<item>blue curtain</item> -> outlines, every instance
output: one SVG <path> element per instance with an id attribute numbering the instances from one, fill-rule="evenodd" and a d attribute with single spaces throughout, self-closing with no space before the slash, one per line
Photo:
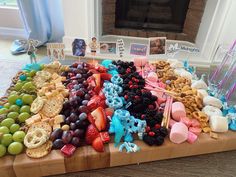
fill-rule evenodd
<path id="1" fill-rule="evenodd" d="M 38 40 L 43 44 L 47 42 L 61 42 L 62 38 L 64 34 L 63 13 L 62 10 L 62 1 L 60 0 L 17 0 L 20 11 L 25 28 L 28 38 Z"/>

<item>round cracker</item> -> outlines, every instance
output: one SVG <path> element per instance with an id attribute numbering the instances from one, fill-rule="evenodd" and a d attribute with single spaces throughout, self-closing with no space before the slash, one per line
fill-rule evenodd
<path id="1" fill-rule="evenodd" d="M 29 130 L 28 128 L 28 132 L 29 132 L 33 131 L 39 128 L 44 129 L 47 133 L 49 137 L 52 131 L 52 128 L 51 127 L 48 123 L 44 122 L 37 122 L 30 126 Z"/>
<path id="2" fill-rule="evenodd" d="M 57 115 L 61 112 L 63 105 L 63 97 L 60 93 L 59 95 L 51 97 L 52 98 L 48 98 L 43 107 L 41 111 L 41 113 L 48 117 L 53 117 Z"/>
<path id="3" fill-rule="evenodd" d="M 40 97 L 37 97 L 33 102 L 31 105 L 30 111 L 36 114 L 43 108 L 45 102 L 43 101 L 45 100 Z"/>
<path id="4" fill-rule="evenodd" d="M 32 149 L 27 148 L 26 151 L 26 155 L 31 158 L 41 158 L 49 154 L 52 148 L 52 143 L 51 141 L 47 141 L 46 143 L 39 147 Z"/>

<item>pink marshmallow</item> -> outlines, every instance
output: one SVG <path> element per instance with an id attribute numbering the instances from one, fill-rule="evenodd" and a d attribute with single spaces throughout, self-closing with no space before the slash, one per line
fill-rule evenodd
<path id="1" fill-rule="evenodd" d="M 172 118 L 177 121 L 180 121 L 181 117 L 186 117 L 185 105 L 184 107 L 183 103 L 179 102 L 176 102 L 172 104 Z"/>
<path id="2" fill-rule="evenodd" d="M 175 120 L 171 119 L 170 118 L 169 124 L 169 128 L 173 128 L 171 127 L 177 122 Z"/>
<path id="3" fill-rule="evenodd" d="M 187 140 L 188 136 L 188 127 L 184 124 L 180 122 L 178 122 L 174 124 L 171 129 L 170 136 L 170 140 L 174 143 L 179 144 Z"/>
<path id="4" fill-rule="evenodd" d="M 194 127 L 200 127 L 201 125 L 197 119 L 191 119 L 191 126 Z"/>
<path id="5" fill-rule="evenodd" d="M 154 72 L 150 72 L 147 77 L 146 79 L 151 82 L 157 82 L 158 78 L 157 74 Z"/>
<path id="6" fill-rule="evenodd" d="M 189 131 L 188 133 L 188 137 L 187 142 L 192 144 L 193 143 L 197 140 L 198 136 L 195 134 Z"/>
<path id="7" fill-rule="evenodd" d="M 189 130 L 191 132 L 198 136 L 198 134 L 199 136 L 202 130 L 201 128 L 197 127 L 190 127 Z"/>
<path id="8" fill-rule="evenodd" d="M 192 124 L 191 120 L 187 117 L 181 117 L 180 122 L 184 123 L 187 127 L 190 127 Z"/>
<path id="9" fill-rule="evenodd" d="M 145 66 L 148 62 L 148 61 L 147 57 L 137 57 L 139 58 L 134 58 L 134 64 L 137 68 L 137 66 L 140 67 Z"/>

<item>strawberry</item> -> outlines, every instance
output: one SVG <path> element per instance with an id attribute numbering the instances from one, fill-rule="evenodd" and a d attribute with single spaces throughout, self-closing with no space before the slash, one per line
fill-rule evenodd
<path id="1" fill-rule="evenodd" d="M 105 129 L 106 127 L 106 119 L 104 109 L 102 107 L 98 107 L 98 108 L 94 110 L 91 114 L 93 117 L 95 121 L 95 124 L 98 130 L 101 131 Z"/>
<path id="2" fill-rule="evenodd" d="M 99 74 L 93 74 L 93 76 L 95 79 L 96 86 L 101 87 L 101 75 Z"/>
<path id="3" fill-rule="evenodd" d="M 112 117 L 113 113 L 114 113 L 114 109 L 110 108 L 106 108 L 105 111 L 106 116 L 109 117 L 107 116 Z"/>
<path id="4" fill-rule="evenodd" d="M 92 147 L 97 151 L 100 152 L 104 152 L 104 147 L 101 137 L 97 137 L 92 143 Z"/>
<path id="5" fill-rule="evenodd" d="M 93 141 L 98 137 L 99 137 L 99 133 L 96 127 L 92 124 L 90 124 L 87 129 L 86 132 L 85 139 L 87 144 L 92 144 Z"/>
<path id="6" fill-rule="evenodd" d="M 98 71 L 94 69 L 90 69 L 89 72 L 92 72 L 94 74 L 98 74 L 99 72 Z"/>
<path id="7" fill-rule="evenodd" d="M 94 68 L 101 73 L 103 73 L 107 72 L 107 68 L 103 67 L 105 66 L 98 65 Z"/>
<path id="8" fill-rule="evenodd" d="M 110 137 L 108 132 L 100 132 L 99 134 L 103 143 L 108 143 L 110 141 Z"/>
<path id="9" fill-rule="evenodd" d="M 93 110 L 99 106 L 99 101 L 100 103 L 101 99 L 99 96 L 95 95 L 90 99 L 90 100 L 87 105 L 90 110 Z"/>
<path id="10" fill-rule="evenodd" d="M 101 91 L 103 90 L 101 90 L 98 95 L 102 100 L 105 100 L 106 98 L 103 92 Z"/>
<path id="11" fill-rule="evenodd" d="M 101 79 L 104 80 L 110 80 L 112 76 L 111 74 L 107 73 L 101 73 L 100 76 L 101 74 Z"/>
<path id="12" fill-rule="evenodd" d="M 89 113 L 87 116 L 88 121 L 95 126 L 95 122 L 93 116 Z"/>

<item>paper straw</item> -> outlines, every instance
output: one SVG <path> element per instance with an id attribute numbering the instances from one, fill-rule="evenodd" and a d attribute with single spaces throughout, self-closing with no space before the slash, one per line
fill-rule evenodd
<path id="1" fill-rule="evenodd" d="M 236 81 L 228 91 L 226 95 L 226 100 L 228 100 L 230 98 L 234 91 L 235 93 L 236 90 Z"/>
<path id="2" fill-rule="evenodd" d="M 236 41 L 235 39 L 229 50 L 223 59 L 222 63 L 217 67 L 210 80 L 211 80 L 211 81 L 215 79 L 222 68 L 225 64 L 228 58 L 228 54 L 230 54 L 232 52 L 236 45 Z M 219 48 L 218 46 L 218 48 L 217 51 Z"/>

